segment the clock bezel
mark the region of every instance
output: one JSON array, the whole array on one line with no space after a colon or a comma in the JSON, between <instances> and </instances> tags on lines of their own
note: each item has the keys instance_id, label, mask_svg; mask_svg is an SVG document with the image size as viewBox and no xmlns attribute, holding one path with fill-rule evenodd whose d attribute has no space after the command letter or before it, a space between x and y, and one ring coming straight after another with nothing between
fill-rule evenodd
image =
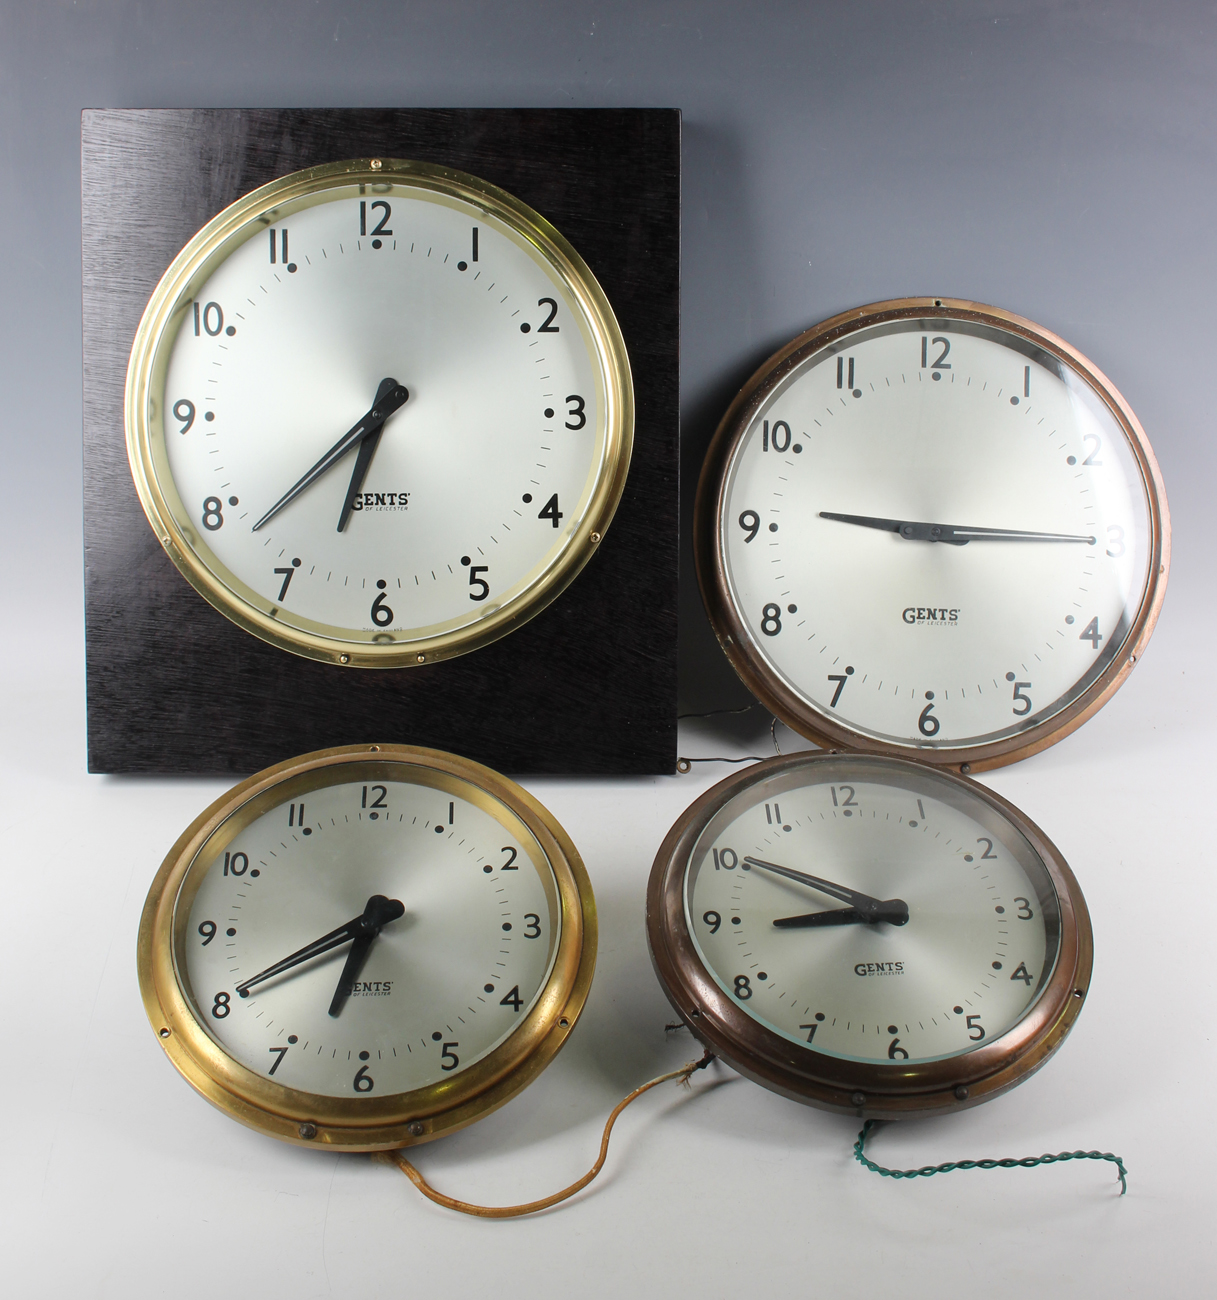
<instances>
[{"instance_id":1,"label":"clock bezel","mask_svg":"<svg viewBox=\"0 0 1217 1300\"><path fill-rule=\"evenodd\" d=\"M768 359L748 380L721 419L705 457L695 497L693 531L695 565L703 602L718 641L742 682L769 711L799 734L823 747L907 757L967 774L1005 765L1037 753L1067 736L1103 707L1128 677L1149 641L1165 595L1170 561L1170 522L1165 490L1156 458L1141 426L1125 399L1097 366L1055 334L1013 313L972 301L943 298L903 298L866 305L835 316L802 333ZM987 743L938 748L875 738L822 711L792 689L766 663L731 596L720 526L731 463L755 416L773 392L802 362L861 330L885 324L919 319L949 328L952 321L963 321L1012 333L1057 358L1085 382L1122 430L1141 475L1148 510L1147 581L1120 650L1088 687L1038 725Z\"/></svg>"},{"instance_id":2,"label":"clock bezel","mask_svg":"<svg viewBox=\"0 0 1217 1300\"><path fill-rule=\"evenodd\" d=\"M801 753L770 758L731 775L704 793L678 818L658 851L648 880L646 910L648 945L654 970L671 1004L695 1037L742 1075L783 1096L833 1112L880 1120L937 1115L971 1107L1011 1089L1039 1069L1060 1046L1079 1014L1089 987L1093 958L1093 940L1089 914L1079 884L1061 854L1039 828L1010 803L969 778L893 755ZM923 775L928 772L962 789L1007 821L1025 838L1044 865L1055 890L1060 910L1059 950L1051 976L1035 1003L1011 1030L962 1054L931 1061L891 1067L831 1056L795 1042L758 1022L719 985L701 958L687 924L684 901L686 875L697 839L727 802L774 775L830 763L840 764L843 759L864 766L903 767Z\"/></svg>"},{"instance_id":3,"label":"clock bezel","mask_svg":"<svg viewBox=\"0 0 1217 1300\"><path fill-rule=\"evenodd\" d=\"M242 781L203 811L176 841L154 879L142 912L137 945L137 965L141 994L148 1019L170 1061L191 1086L216 1107L256 1131L302 1146L369 1152L415 1145L463 1128L506 1103L543 1071L567 1040L584 1008L594 972L598 935L596 906L590 880L575 846L555 818L520 786L481 764L438 750L388 744L334 747L290 759ZM546 982L531 1009L510 1035L481 1059L452 1077L408 1092L373 1098L337 1097L289 1088L257 1074L228 1053L201 1025L180 973L176 951L189 909L177 905L211 839L235 821L251 820L302 785L342 784L367 767L401 768L400 779L424 776L422 783L458 793L500 820L512 820L525 829L552 870L557 892L558 939Z\"/></svg>"},{"instance_id":4,"label":"clock bezel","mask_svg":"<svg viewBox=\"0 0 1217 1300\"><path fill-rule=\"evenodd\" d=\"M466 172L407 159L349 159L307 168L262 185L235 201L202 227L176 256L148 301L134 340L127 371L124 404L128 460L142 508L167 555L195 590L235 625L275 647L311 660L355 668L414 667L456 657L498 640L548 607L574 580L600 546L620 502L631 462L634 430L633 380L627 350L615 314L597 279L572 245L545 218L505 191ZM194 285L201 285L222 260L282 213L323 201L328 190L353 186L383 187L387 184L413 188L475 206L537 252L580 308L577 319L595 366L604 407L604 440L599 467L580 524L556 556L515 594L472 622L462 621L423 636L333 628L301 618L293 625L280 621L278 604L256 593L221 564L209 565L197 552L186 527L164 449L163 412L148 414Z\"/></svg>"}]
</instances>

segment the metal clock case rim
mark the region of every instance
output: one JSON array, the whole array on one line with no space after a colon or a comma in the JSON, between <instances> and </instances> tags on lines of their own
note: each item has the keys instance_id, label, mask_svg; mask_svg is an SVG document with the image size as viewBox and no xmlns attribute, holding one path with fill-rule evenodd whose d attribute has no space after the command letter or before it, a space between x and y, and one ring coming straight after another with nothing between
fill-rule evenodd
<instances>
[{"instance_id":1,"label":"metal clock case rim","mask_svg":"<svg viewBox=\"0 0 1217 1300\"><path fill-rule=\"evenodd\" d=\"M141 319L132 348L125 384L124 411L128 459L142 508L163 548L183 576L211 605L244 630L278 648L322 662L360 668L394 668L430 663L467 653L499 639L546 608L572 583L600 546L620 502L631 461L635 416L632 374L624 339L608 298L580 254L549 221L504 190L460 170L402 159L357 159L326 164L296 172L255 189L216 215L182 248L160 280ZM231 238L252 222L346 184L381 186L396 179L477 206L540 251L585 312L605 393L605 444L602 461L609 469L595 485L582 524L531 588L478 621L424 637L385 643L383 633L368 633L367 640L336 638L305 628L288 627L276 620L277 607L234 577L224 582L197 556L172 507L173 486L165 465L158 466L157 448L148 417L150 390L158 361L164 365L166 335L192 281L204 279Z\"/></svg>"},{"instance_id":2,"label":"metal clock case rim","mask_svg":"<svg viewBox=\"0 0 1217 1300\"><path fill-rule=\"evenodd\" d=\"M1037 753L1067 736L1102 708L1129 675L1149 640L1165 597L1170 560L1170 521L1165 490L1157 461L1139 421L1121 394L1096 365L1057 335L1016 314L970 300L912 297L873 303L837 315L800 334L763 363L746 382L720 421L705 457L695 496L693 527L695 567L704 606L719 643L744 685L780 720L820 746L883 754L899 753L936 766L953 767L965 774L1000 767ZM776 387L802 362L860 328L915 319L942 322L960 320L998 328L1026 339L1078 372L1125 433L1143 480L1150 521L1148 582L1121 651L1088 688L1037 728L985 744L947 749L896 745L862 734L811 707L766 668L727 591L726 564L717 522L723 509L729 465L756 412Z\"/></svg>"},{"instance_id":3,"label":"metal clock case rim","mask_svg":"<svg viewBox=\"0 0 1217 1300\"><path fill-rule=\"evenodd\" d=\"M1011 822L1043 860L1057 893L1061 918L1060 950L1052 975L1034 1006L1011 1030L981 1047L954 1057L908 1066L883 1066L831 1057L796 1043L758 1024L718 985L700 957L687 927L684 905L684 883L692 849L706 826L729 799L783 771L841 760L842 753L781 755L735 773L702 794L674 824L657 853L648 882L646 909L648 945L654 969L674 1009L694 1035L741 1074L786 1097L835 1112L884 1119L944 1114L981 1103L1020 1083L1047 1061L1065 1039L1082 1007L1091 976L1093 944L1089 914L1078 883L1059 852L1038 827L1006 800L969 779L901 757L850 755L852 761L902 765L964 787Z\"/></svg>"},{"instance_id":4,"label":"metal clock case rim","mask_svg":"<svg viewBox=\"0 0 1217 1300\"><path fill-rule=\"evenodd\" d=\"M596 907L590 881L575 846L553 816L520 786L480 764L437 750L386 744L335 747L290 759L249 777L203 811L175 842L153 881L141 917L137 947L138 977L146 1014L172 1064L193 1088L220 1110L262 1133L303 1146L327 1146L353 1151L385 1150L424 1142L464 1127L506 1103L544 1070L569 1037L584 1007L594 972L598 934ZM417 770L473 785L491 801L501 802L533 835L552 868L558 891L561 930L547 984L525 1020L508 1039L455 1078L393 1096L358 1101L288 1089L247 1069L228 1054L199 1026L177 971L174 934L178 895L202 849L227 820L261 796L272 796L291 780L345 768L356 770L371 763Z\"/></svg>"}]
</instances>

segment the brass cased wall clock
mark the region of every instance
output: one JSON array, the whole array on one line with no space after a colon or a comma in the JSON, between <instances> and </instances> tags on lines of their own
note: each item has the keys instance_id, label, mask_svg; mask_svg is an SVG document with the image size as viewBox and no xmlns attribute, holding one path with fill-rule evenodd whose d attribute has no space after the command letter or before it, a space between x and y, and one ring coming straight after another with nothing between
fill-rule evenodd
<instances>
[{"instance_id":1,"label":"brass cased wall clock","mask_svg":"<svg viewBox=\"0 0 1217 1300\"><path fill-rule=\"evenodd\" d=\"M676 821L655 858L647 893L647 936L656 972L674 1008L698 1039L742 1074L783 1095L830 1110L881 1119L945 1113L990 1099L1023 1081L1052 1055L1075 1022L1088 989L1092 962L1091 926L1083 896L1066 862L1038 828L1002 798L966 778L923 764L874 754L798 754L760 762L709 789Z\"/></svg>"},{"instance_id":2,"label":"brass cased wall clock","mask_svg":"<svg viewBox=\"0 0 1217 1300\"><path fill-rule=\"evenodd\" d=\"M222 1111L265 1134L298 1144L368 1151L408 1146L459 1129L508 1101L547 1065L571 1033L590 990L598 928L592 889L577 851L556 820L520 787L477 763L433 750L365 744L322 751L283 762L238 785L201 814L173 846L151 886L138 933L138 972L145 1010L169 1059L192 1086Z\"/></svg>"},{"instance_id":3,"label":"brass cased wall clock","mask_svg":"<svg viewBox=\"0 0 1217 1300\"><path fill-rule=\"evenodd\" d=\"M1130 407L1102 372L1061 338L1011 313L965 301L923 298L883 302L838 315L792 340L753 375L724 416L706 457L696 499L694 530L698 580L717 637L743 681L775 715L820 745L911 756L968 772L1006 764L1060 740L1098 710L1123 683L1150 637L1164 595L1169 563L1169 515L1153 450Z\"/></svg>"},{"instance_id":4,"label":"brass cased wall clock","mask_svg":"<svg viewBox=\"0 0 1217 1300\"><path fill-rule=\"evenodd\" d=\"M435 662L485 645L539 612L571 582L599 545L618 505L630 463L634 420L630 365L613 310L588 266L554 226L505 191L460 171L416 162L373 158L312 167L258 188L218 214L177 255L148 303L132 349L126 388L127 451L141 503L163 547L192 586L234 623L277 647L324 662L361 667L396 667Z\"/></svg>"}]
</instances>

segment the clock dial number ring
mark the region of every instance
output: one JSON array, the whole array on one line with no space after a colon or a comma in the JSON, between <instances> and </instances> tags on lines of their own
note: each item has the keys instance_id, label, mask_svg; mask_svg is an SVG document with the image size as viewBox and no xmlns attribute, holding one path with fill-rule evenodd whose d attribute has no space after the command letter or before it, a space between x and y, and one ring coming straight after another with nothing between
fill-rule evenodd
<instances>
[{"instance_id":1,"label":"clock dial number ring","mask_svg":"<svg viewBox=\"0 0 1217 1300\"><path fill-rule=\"evenodd\" d=\"M1089 978L1092 942L1084 900L1061 856L1021 814L979 786L922 765L875 756L796 756L767 761L720 784L687 810L659 851L648 888L648 935L654 964L670 1000L695 1034L743 1073L785 1095L831 1109L883 1118L946 1112L993 1096L1021 1081L1058 1047L1081 1007ZM907 902L908 921L898 914L807 928L776 928L773 923L797 911L830 916L841 904L835 895L747 864L747 857L787 866L824 886ZM853 797L853 807L832 806L832 791Z\"/></svg>"},{"instance_id":2,"label":"clock dial number ring","mask_svg":"<svg viewBox=\"0 0 1217 1300\"><path fill-rule=\"evenodd\" d=\"M146 1009L167 1053L189 1082L222 1109L260 1130L291 1141L373 1150L427 1139L467 1124L510 1098L553 1059L576 1022L590 985L596 938L594 902L579 857L558 824L519 788L481 766L435 751L359 746L302 757L250 779L198 819L167 858L148 898L140 933L140 974ZM361 913L376 932L353 990L342 986L359 935L325 946L324 953L293 961L292 952ZM344 995L336 1017L328 1013L340 989ZM271 978L258 978L275 963L285 968Z\"/></svg>"},{"instance_id":3,"label":"clock dial number ring","mask_svg":"<svg viewBox=\"0 0 1217 1300\"><path fill-rule=\"evenodd\" d=\"M629 465L634 414L628 358L612 310L590 272L559 234L510 196L456 172L388 161L374 174L363 164L333 164L264 187L216 217L179 255L148 306L132 354L127 393L128 455L144 509L175 564L208 600L244 629L294 653L351 666L410 666L466 652L501 636L557 597L590 558L612 519ZM411 397L286 501L283 494L370 404L387 375L399 381ZM390 211L392 240L359 236L356 212L370 198ZM290 264L267 259L265 221L281 236L291 229ZM423 304L425 311L400 312L401 301Z\"/></svg>"},{"instance_id":4,"label":"clock dial number ring","mask_svg":"<svg viewBox=\"0 0 1217 1300\"><path fill-rule=\"evenodd\" d=\"M699 584L721 643L744 682L778 716L812 740L876 752L900 752L974 771L1012 761L1062 737L1102 706L1127 675L1153 629L1169 564L1169 526L1160 474L1137 420L1099 371L1062 341L1006 312L948 300L903 300L845 314L801 336L758 371L725 416L708 453L697 495L694 529Z\"/></svg>"}]
</instances>

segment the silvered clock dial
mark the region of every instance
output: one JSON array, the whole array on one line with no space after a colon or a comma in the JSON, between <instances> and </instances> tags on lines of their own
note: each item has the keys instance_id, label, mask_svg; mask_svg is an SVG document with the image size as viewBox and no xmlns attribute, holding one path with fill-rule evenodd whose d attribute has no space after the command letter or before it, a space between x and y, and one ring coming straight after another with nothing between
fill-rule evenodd
<instances>
[{"instance_id":1,"label":"silvered clock dial","mask_svg":"<svg viewBox=\"0 0 1217 1300\"><path fill-rule=\"evenodd\" d=\"M945 1112L992 1097L1025 1079L1057 1049L1077 1017L1089 985L1092 945L1089 916L1076 880L1051 842L1012 806L968 779L908 760L856 754L799 755L769 760L728 778L696 801L674 826L657 855L648 887L647 922L652 959L668 996L691 1030L713 1051L765 1086L811 1104L880 1118Z\"/></svg>"},{"instance_id":2,"label":"silvered clock dial","mask_svg":"<svg viewBox=\"0 0 1217 1300\"><path fill-rule=\"evenodd\" d=\"M203 812L170 851L150 891L139 930L139 976L148 1017L175 1066L196 1089L227 1113L275 1138L370 1151L421 1141L461 1127L507 1101L545 1066L568 1038L588 993L595 959L596 919L591 889L578 854L556 821L520 787L477 764L441 752L398 746L350 746L295 758L250 778Z\"/></svg>"},{"instance_id":3,"label":"silvered clock dial","mask_svg":"<svg viewBox=\"0 0 1217 1300\"><path fill-rule=\"evenodd\" d=\"M1011 761L1061 738L1101 706L1123 681L1149 638L1165 589L1170 548L1165 494L1151 449L1131 410L1098 369L1060 339L1016 316L967 302L910 298L837 316L793 341L754 374L721 423L702 471L694 524L699 581L718 637L743 680L773 712L808 737L829 745L903 753L973 771Z\"/></svg>"},{"instance_id":4,"label":"silvered clock dial","mask_svg":"<svg viewBox=\"0 0 1217 1300\"><path fill-rule=\"evenodd\" d=\"M554 599L588 561L613 517L629 465L634 421L629 362L612 309L587 265L551 225L505 192L461 172L415 163L372 158L312 168L260 188L220 213L175 258L148 305L132 351L125 396L129 460L144 509L172 560L203 595L236 624L277 646L318 660L363 667L412 665L460 654L504 635Z\"/></svg>"}]
</instances>

